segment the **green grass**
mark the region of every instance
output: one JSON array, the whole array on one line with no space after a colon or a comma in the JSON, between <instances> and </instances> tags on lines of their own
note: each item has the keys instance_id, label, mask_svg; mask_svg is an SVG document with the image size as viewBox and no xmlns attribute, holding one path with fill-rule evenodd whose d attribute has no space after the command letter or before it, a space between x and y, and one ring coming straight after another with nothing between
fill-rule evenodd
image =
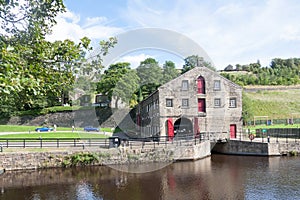
<instances>
[{"instance_id":1,"label":"green grass","mask_svg":"<svg viewBox=\"0 0 300 200\"><path fill-rule=\"evenodd\" d=\"M11 125L0 125L0 132L31 132L35 131L35 128L40 127L42 126L29 126ZM57 127L57 131L72 131L72 128L70 127ZM100 128L100 131L103 132L112 132L111 128L107 128L103 127L105 128ZM76 128L77 131L83 131L83 128Z\"/></svg>"},{"instance_id":2,"label":"green grass","mask_svg":"<svg viewBox=\"0 0 300 200\"><path fill-rule=\"evenodd\" d=\"M26 126L10 125L0 125L0 132L23 132L34 131L36 127L34 126Z\"/></svg>"},{"instance_id":3,"label":"green grass","mask_svg":"<svg viewBox=\"0 0 300 200\"><path fill-rule=\"evenodd\" d=\"M271 119L285 119L293 117L294 118L300 118L300 89L287 89L285 90L279 90L263 91L263 90L256 92L249 92L242 94L248 99L242 102L247 104L247 112L252 114L250 116L267 116Z\"/></svg>"},{"instance_id":4,"label":"green grass","mask_svg":"<svg viewBox=\"0 0 300 200\"><path fill-rule=\"evenodd\" d=\"M69 132L43 132L39 133L33 132L35 133L28 133L16 134L12 134L0 135L0 139L3 138L14 138L12 139L25 138L31 139L46 138L56 139L63 138L106 138L109 136L99 133L95 133L77 132L73 132L75 133Z\"/></svg>"},{"instance_id":5,"label":"green grass","mask_svg":"<svg viewBox=\"0 0 300 200\"><path fill-rule=\"evenodd\" d=\"M300 124L287 125L285 124L276 124L272 125L263 125L249 126L245 126L244 129L248 129L252 130L259 129L267 129L282 128L300 128Z\"/></svg>"}]
</instances>

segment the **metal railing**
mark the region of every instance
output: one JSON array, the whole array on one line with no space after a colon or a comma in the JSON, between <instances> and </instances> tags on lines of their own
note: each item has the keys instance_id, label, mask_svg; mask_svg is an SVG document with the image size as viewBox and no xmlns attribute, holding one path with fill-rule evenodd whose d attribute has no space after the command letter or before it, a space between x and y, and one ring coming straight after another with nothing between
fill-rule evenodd
<instances>
[{"instance_id":1,"label":"metal railing","mask_svg":"<svg viewBox=\"0 0 300 200\"><path fill-rule=\"evenodd\" d=\"M300 129L298 128L276 128L272 129L258 129L254 132L256 133L249 133L249 131L243 133L243 136L244 140L249 140L249 135L252 134L255 136L255 140L258 141L262 142L283 143L295 142L296 143L300 142Z\"/></svg>"},{"instance_id":2,"label":"metal railing","mask_svg":"<svg viewBox=\"0 0 300 200\"><path fill-rule=\"evenodd\" d=\"M56 138L58 139L50 138L35 138L37 139L29 138L1 138L0 141L2 148L52 148L73 147L83 147L81 148L90 147L99 147L108 148L109 143L109 139L107 138Z\"/></svg>"},{"instance_id":3,"label":"metal railing","mask_svg":"<svg viewBox=\"0 0 300 200\"><path fill-rule=\"evenodd\" d=\"M138 148L158 148L170 146L190 146L199 144L204 141L210 140L211 141L215 141L227 138L228 133L201 133L197 136L185 134L174 136L146 137L148 138L134 138L122 139L117 137L103 138L44 138L0 138L0 152L2 152L4 148L66 148L70 147L72 148L76 147L83 148L93 147L102 148L113 148L121 146L121 147Z\"/></svg>"}]
</instances>

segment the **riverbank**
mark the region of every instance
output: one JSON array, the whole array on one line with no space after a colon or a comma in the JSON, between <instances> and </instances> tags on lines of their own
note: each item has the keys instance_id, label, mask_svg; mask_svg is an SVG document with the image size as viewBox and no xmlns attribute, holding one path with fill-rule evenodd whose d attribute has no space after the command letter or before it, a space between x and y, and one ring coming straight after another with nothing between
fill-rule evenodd
<instances>
[{"instance_id":1,"label":"riverbank","mask_svg":"<svg viewBox=\"0 0 300 200\"><path fill-rule=\"evenodd\" d=\"M56 150L41 152L20 151L18 152L2 152L0 155L1 164L0 167L6 170L20 170L39 169L44 168L67 167L75 166L92 165L108 165L119 164L136 163L159 162L173 162L173 157L171 151L165 150L161 150L140 152L133 150L122 148L101 149L97 148L83 149L70 148L63 150Z\"/></svg>"},{"instance_id":2,"label":"riverbank","mask_svg":"<svg viewBox=\"0 0 300 200\"><path fill-rule=\"evenodd\" d=\"M190 143L181 143L155 144L146 147L142 142L140 146L133 147L120 145L120 147L107 149L96 147L83 148L83 147L59 149L24 149L17 151L13 151L9 152L8 149L0 153L0 158L1 162L0 167L6 170L16 170L39 169L43 168L66 167L92 165L116 165L129 164L152 163L170 163L182 160L196 160L211 156L211 146L210 141L206 141L196 144L191 144L194 140Z\"/></svg>"}]
</instances>

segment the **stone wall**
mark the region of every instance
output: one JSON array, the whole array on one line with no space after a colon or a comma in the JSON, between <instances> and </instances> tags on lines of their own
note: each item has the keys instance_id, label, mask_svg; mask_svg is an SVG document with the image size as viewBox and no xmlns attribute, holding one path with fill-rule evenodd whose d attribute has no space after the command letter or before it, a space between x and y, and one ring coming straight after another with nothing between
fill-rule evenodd
<instances>
[{"instance_id":1,"label":"stone wall","mask_svg":"<svg viewBox=\"0 0 300 200\"><path fill-rule=\"evenodd\" d=\"M211 150L210 152L211 146L211 145L210 141L206 141L199 144L190 146L179 146L174 149L174 159L179 161L180 160L194 160L201 159L207 157L211 155Z\"/></svg>"},{"instance_id":2,"label":"stone wall","mask_svg":"<svg viewBox=\"0 0 300 200\"><path fill-rule=\"evenodd\" d=\"M97 156L98 160L90 164L93 165L110 165L132 163L162 162L173 162L173 153L168 150L161 150L163 149L144 151L135 149L135 150L127 148L114 148L112 149L105 149L73 150L63 151L41 152L20 152L12 153L4 152L0 153L0 161L1 159L0 168L7 170L17 170L47 168L59 167L63 167L66 160L75 155L82 154L94 154Z\"/></svg>"},{"instance_id":3,"label":"stone wall","mask_svg":"<svg viewBox=\"0 0 300 200\"><path fill-rule=\"evenodd\" d=\"M159 94L159 98L160 108L159 106L161 132L163 135L166 131L165 123L168 118L172 118L173 122L183 117L189 119L193 124L196 117L197 119L200 132L228 132L231 124L235 124L238 132L242 132L242 88L221 76L217 73L205 67L197 67L182 75L158 88ZM199 94L197 88L197 80L199 77L203 77L205 82L205 94ZM198 112L198 99L204 99L206 112ZM166 105L166 99L173 99L173 107L167 107ZM232 98L236 99L236 107L230 107L230 99ZM188 89L183 91L182 87L184 81L188 81ZM188 106L183 106L182 101L188 99ZM215 81L220 82L220 86L217 90L215 86ZM216 107L215 102L216 98L220 100L220 105Z\"/></svg>"},{"instance_id":4,"label":"stone wall","mask_svg":"<svg viewBox=\"0 0 300 200\"><path fill-rule=\"evenodd\" d=\"M70 127L75 124L76 127L82 127L91 125L95 126L110 127L116 127L116 123L113 117L113 110L109 109L102 109L96 110L95 108L91 108L91 109L71 111L59 112L36 116L26 115L28 116L17 116L5 119L0 119L0 124L20 125L43 126L52 126L55 124L61 127Z\"/></svg>"},{"instance_id":5,"label":"stone wall","mask_svg":"<svg viewBox=\"0 0 300 200\"><path fill-rule=\"evenodd\" d=\"M230 140L226 143L217 143L212 150L214 152L227 154L244 155L252 155L273 156L286 155L291 152L295 152L300 153L300 143L293 142L285 143L268 143L258 142L240 141Z\"/></svg>"},{"instance_id":6,"label":"stone wall","mask_svg":"<svg viewBox=\"0 0 300 200\"><path fill-rule=\"evenodd\" d=\"M110 165L134 163L169 163L178 160L195 160L210 156L210 142L208 141L196 145L184 146L178 146L170 144L166 147L161 145L154 148L137 148L123 147L107 149L93 148L83 150L83 149L60 150L62 151L55 150L48 152L0 152L0 158L1 162L0 167L6 170L37 169L42 168L48 168L70 166L65 164L70 164L70 159L75 156L88 154L97 157L93 162L88 164L95 165Z\"/></svg>"},{"instance_id":7,"label":"stone wall","mask_svg":"<svg viewBox=\"0 0 300 200\"><path fill-rule=\"evenodd\" d=\"M217 143L212 150L214 152L227 154L242 155L259 155L266 156L270 155L269 152L268 147L268 143L252 142L245 141L241 141L229 140L228 142L224 143Z\"/></svg>"}]
</instances>

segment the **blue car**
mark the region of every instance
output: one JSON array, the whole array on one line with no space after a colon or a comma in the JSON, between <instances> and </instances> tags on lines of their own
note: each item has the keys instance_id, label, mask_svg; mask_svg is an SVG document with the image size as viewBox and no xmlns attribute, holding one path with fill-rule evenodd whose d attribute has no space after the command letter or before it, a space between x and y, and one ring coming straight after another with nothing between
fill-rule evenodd
<instances>
[{"instance_id":1,"label":"blue car","mask_svg":"<svg viewBox=\"0 0 300 200\"><path fill-rule=\"evenodd\" d=\"M45 127L39 127L41 128L36 128L35 131L38 132L48 132L53 131L53 128Z\"/></svg>"},{"instance_id":2,"label":"blue car","mask_svg":"<svg viewBox=\"0 0 300 200\"><path fill-rule=\"evenodd\" d=\"M89 132L94 131L95 132L99 132L99 128L94 127L90 126L86 126L85 128L84 126L84 131Z\"/></svg>"}]
</instances>

